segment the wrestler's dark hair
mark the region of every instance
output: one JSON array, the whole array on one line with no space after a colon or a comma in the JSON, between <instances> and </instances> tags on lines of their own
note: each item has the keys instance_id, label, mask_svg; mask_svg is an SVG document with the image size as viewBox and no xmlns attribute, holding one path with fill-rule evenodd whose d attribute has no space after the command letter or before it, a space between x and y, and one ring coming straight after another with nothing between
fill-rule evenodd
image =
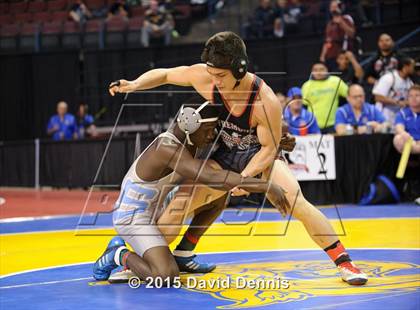
<instances>
[{"instance_id":1,"label":"wrestler's dark hair","mask_svg":"<svg viewBox=\"0 0 420 310\"><path fill-rule=\"evenodd\" d=\"M229 31L223 31L225 32L220 32L214 35L207 40L206 44L201 56L202 61L206 63L208 62L212 63L215 67L220 68L231 68L233 61L239 58L247 58L246 49L245 43L243 41L238 35L233 32Z\"/></svg>"},{"instance_id":2,"label":"wrestler's dark hair","mask_svg":"<svg viewBox=\"0 0 420 310\"><path fill-rule=\"evenodd\" d=\"M220 105L216 104L208 104L199 112L202 119L218 117L220 116L220 110L221 112ZM190 107L194 109L196 109L200 107L203 102L202 100L201 102L196 104L196 103L189 102L189 103L183 105L184 109L186 107Z\"/></svg>"},{"instance_id":3,"label":"wrestler's dark hair","mask_svg":"<svg viewBox=\"0 0 420 310\"><path fill-rule=\"evenodd\" d=\"M220 105L214 104L209 104L200 111L200 114L202 118L209 118L218 117L219 119L221 108L220 110Z\"/></svg>"}]
</instances>

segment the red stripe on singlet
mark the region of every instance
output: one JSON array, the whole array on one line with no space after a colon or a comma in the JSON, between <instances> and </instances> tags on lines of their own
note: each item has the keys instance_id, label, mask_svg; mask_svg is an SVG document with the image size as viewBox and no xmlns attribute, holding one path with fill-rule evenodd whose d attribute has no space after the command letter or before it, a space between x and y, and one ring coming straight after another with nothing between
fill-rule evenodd
<instances>
[{"instance_id":1,"label":"red stripe on singlet","mask_svg":"<svg viewBox=\"0 0 420 310\"><path fill-rule=\"evenodd\" d=\"M261 91L262 86L264 83L264 82L261 78L260 80L261 82L254 98L253 102L251 103L252 105L249 118L249 125L251 129L253 110L254 110L254 104L259 95L260 89Z\"/></svg>"}]
</instances>

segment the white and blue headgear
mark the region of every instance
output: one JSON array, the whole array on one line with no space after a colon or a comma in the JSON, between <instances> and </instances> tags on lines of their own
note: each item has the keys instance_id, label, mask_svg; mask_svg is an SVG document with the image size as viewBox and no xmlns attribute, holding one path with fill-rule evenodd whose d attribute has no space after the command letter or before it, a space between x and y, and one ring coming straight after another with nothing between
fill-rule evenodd
<instances>
[{"instance_id":1,"label":"white and blue headgear","mask_svg":"<svg viewBox=\"0 0 420 310\"><path fill-rule=\"evenodd\" d=\"M180 129L183 130L186 135L186 138L189 145L193 145L193 144L190 138L190 134L192 134L197 131L200 127L202 123L210 122L214 122L218 120L218 117L208 118L203 119L200 114L200 111L210 103L209 101L205 101L201 106L196 109L190 107L186 107L182 106L178 115L177 122Z\"/></svg>"}]
</instances>

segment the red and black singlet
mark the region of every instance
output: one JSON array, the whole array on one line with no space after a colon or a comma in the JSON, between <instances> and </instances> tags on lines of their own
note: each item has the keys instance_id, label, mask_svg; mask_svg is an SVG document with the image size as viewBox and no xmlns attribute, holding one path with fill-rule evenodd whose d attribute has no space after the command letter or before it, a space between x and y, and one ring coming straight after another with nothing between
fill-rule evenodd
<instances>
[{"instance_id":1,"label":"red and black singlet","mask_svg":"<svg viewBox=\"0 0 420 310\"><path fill-rule=\"evenodd\" d=\"M242 112L236 115L231 112L227 103L222 94L218 91L217 87L213 86L213 103L217 104L221 106L221 112L218 123L218 128L220 135L219 141L220 147L229 149L230 150L234 149L243 151L251 147L256 146L260 147L255 127L251 127L251 119L254 105L259 99L259 92L264 81L255 75L250 91L243 93L244 97L248 98Z\"/></svg>"},{"instance_id":2,"label":"red and black singlet","mask_svg":"<svg viewBox=\"0 0 420 310\"><path fill-rule=\"evenodd\" d=\"M232 170L240 174L255 154L260 150L261 146L258 139L256 131L256 127L251 127L251 121L254 105L259 99L259 93L264 81L255 75L250 92L243 92L247 99L246 103L242 112L236 115L231 112L225 100L216 87L213 88L213 103L221 106L221 112L218 123L218 130L220 135L218 139L219 148L210 157L222 166L223 169Z\"/></svg>"}]
</instances>

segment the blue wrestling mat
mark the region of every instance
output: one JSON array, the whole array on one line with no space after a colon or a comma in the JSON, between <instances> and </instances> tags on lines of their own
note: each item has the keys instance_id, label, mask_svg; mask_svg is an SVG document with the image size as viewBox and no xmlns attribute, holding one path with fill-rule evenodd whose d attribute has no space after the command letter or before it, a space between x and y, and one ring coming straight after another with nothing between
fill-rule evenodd
<instances>
[{"instance_id":1,"label":"blue wrestling mat","mask_svg":"<svg viewBox=\"0 0 420 310\"><path fill-rule=\"evenodd\" d=\"M248 223L258 220L258 227L262 232L271 231L278 232L287 223L273 209L259 213L256 209L227 210L209 230L209 235L202 238L197 249L201 260L217 263L218 267L210 274L182 274L180 279L183 284L182 288L147 288L144 282L139 288L133 289L127 284L112 284L94 281L92 274L92 262L100 255L109 239L108 235L76 236L74 230L80 222L80 216L65 216L21 219L0 221L1 266L0 289L0 309L24 309L180 309L322 309L420 309L420 206L398 205L361 207L353 205L321 208L338 232L342 226L346 233L341 237L352 258L362 270L368 274L369 280L366 286L350 286L342 281L337 269L324 252L316 247L299 222L291 220L285 235L235 236L221 234L233 229L231 224ZM109 214L103 214L97 217L95 228L88 226L95 221L95 215L86 215L83 219L86 231L111 232Z\"/></svg>"},{"instance_id":2,"label":"blue wrestling mat","mask_svg":"<svg viewBox=\"0 0 420 310\"><path fill-rule=\"evenodd\" d=\"M137 289L132 289L126 284L109 284L105 282L96 282L90 277L92 264L85 264L35 271L3 278L0 289L2 309L97 309L101 308L110 309L130 308L141 309L186 309L236 309L254 307L261 307L268 309L351 309L359 308L374 309L418 309L419 295L418 289L420 256L418 250L351 250L353 259L359 261L358 265L366 271L370 277L368 286L356 287L349 286L341 281L333 265L321 251L289 251L226 253L203 255L203 259L218 263L219 267L210 275L195 275L196 281L187 280L188 275L182 275L185 288L148 288L144 285ZM235 285L243 286L248 282L252 286L252 280L273 278L287 279L291 285L286 289L279 288L274 284L267 288L255 287L236 289ZM210 281L227 279L231 282L231 288L221 288L221 283ZM197 288L199 282L206 288ZM209 287L214 283L216 287Z\"/></svg>"}]
</instances>

